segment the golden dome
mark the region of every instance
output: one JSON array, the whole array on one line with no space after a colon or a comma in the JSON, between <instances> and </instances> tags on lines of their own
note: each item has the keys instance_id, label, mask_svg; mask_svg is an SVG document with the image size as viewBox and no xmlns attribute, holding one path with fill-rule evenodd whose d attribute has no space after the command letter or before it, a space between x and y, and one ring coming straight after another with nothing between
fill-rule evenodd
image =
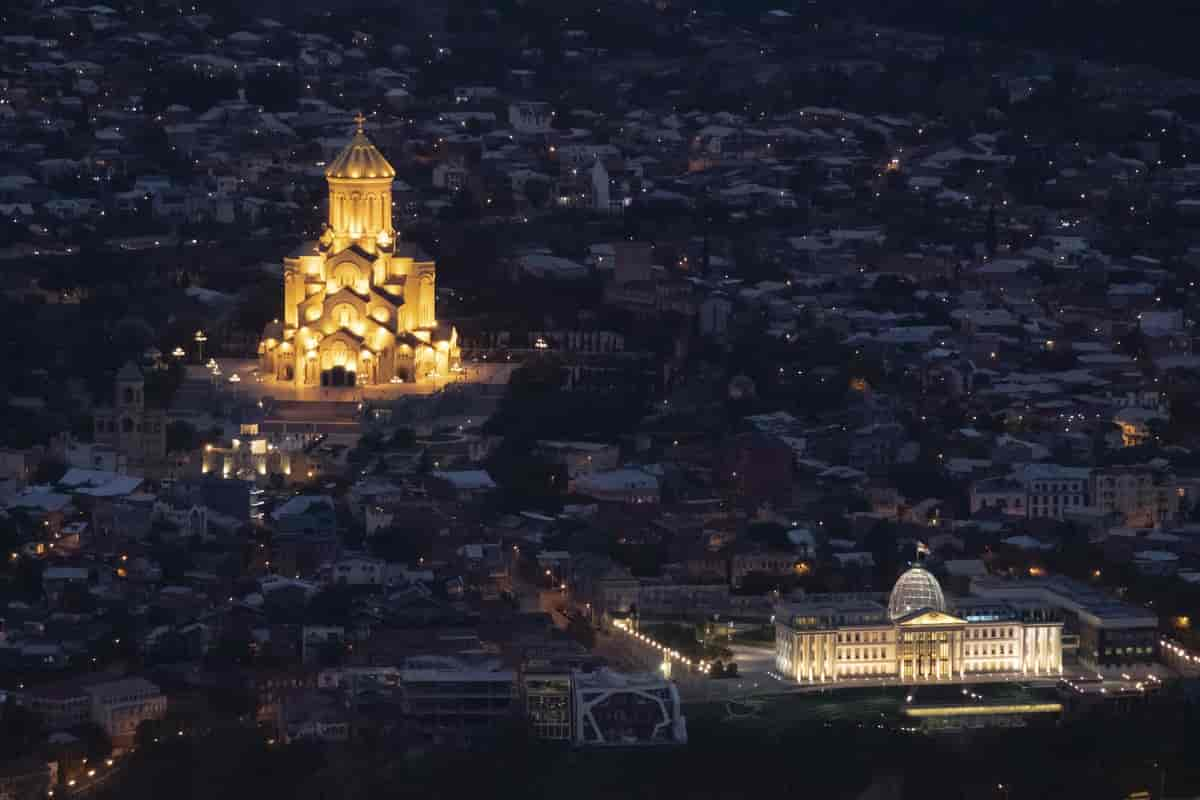
<instances>
[{"instance_id":1,"label":"golden dome","mask_svg":"<svg viewBox=\"0 0 1200 800\"><path fill-rule=\"evenodd\" d=\"M361 179L394 178L396 174L393 167L366 136L363 129L364 119L361 114L355 118L358 128L352 140L328 166L325 171L326 177L336 179Z\"/></svg>"}]
</instances>

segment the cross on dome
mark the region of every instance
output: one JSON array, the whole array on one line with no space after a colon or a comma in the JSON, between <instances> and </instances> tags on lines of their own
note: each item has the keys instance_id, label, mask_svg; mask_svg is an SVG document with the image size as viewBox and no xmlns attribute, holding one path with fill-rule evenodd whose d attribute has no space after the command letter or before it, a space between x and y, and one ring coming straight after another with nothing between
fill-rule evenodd
<instances>
[{"instance_id":1,"label":"cross on dome","mask_svg":"<svg viewBox=\"0 0 1200 800\"><path fill-rule=\"evenodd\" d=\"M364 129L366 118L360 111L354 118L356 133L335 159L326 167L326 178L337 180L354 180L363 179L370 180L394 178L396 172L366 135Z\"/></svg>"}]
</instances>

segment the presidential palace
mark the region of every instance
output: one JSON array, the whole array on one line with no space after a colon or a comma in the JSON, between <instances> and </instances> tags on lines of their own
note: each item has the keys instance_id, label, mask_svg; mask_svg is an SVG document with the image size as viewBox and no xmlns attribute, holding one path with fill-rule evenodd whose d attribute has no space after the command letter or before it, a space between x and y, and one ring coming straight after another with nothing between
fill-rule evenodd
<instances>
[{"instance_id":1,"label":"presidential palace","mask_svg":"<svg viewBox=\"0 0 1200 800\"><path fill-rule=\"evenodd\" d=\"M776 669L782 676L804 683L852 683L856 681L892 678L907 682L961 682L1011 676L1056 677L1062 674L1062 618L1053 608L1035 599L993 599L973 597L956 602L949 608L937 578L919 564L901 574L890 594L886 608L878 601L862 595L815 595L800 602L780 605L776 613Z\"/></svg>"}]
</instances>

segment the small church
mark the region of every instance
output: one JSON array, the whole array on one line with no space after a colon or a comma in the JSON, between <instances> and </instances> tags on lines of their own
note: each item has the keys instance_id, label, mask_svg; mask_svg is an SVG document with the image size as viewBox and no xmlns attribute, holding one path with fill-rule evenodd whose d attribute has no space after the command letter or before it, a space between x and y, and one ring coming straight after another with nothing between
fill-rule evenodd
<instances>
[{"instance_id":1,"label":"small church","mask_svg":"<svg viewBox=\"0 0 1200 800\"><path fill-rule=\"evenodd\" d=\"M166 459L166 438L167 416L166 410L147 408L145 402L145 378L141 369L133 362L128 362L117 372L112 406L98 407L94 410L94 439L96 443L109 446L125 458L131 473L143 475L147 468L161 465Z\"/></svg>"}]
</instances>

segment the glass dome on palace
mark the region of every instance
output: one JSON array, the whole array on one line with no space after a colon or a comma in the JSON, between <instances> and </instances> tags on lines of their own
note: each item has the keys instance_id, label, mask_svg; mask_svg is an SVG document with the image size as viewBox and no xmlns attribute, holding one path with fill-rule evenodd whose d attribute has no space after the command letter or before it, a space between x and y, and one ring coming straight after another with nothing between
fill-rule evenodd
<instances>
[{"instance_id":1,"label":"glass dome on palace","mask_svg":"<svg viewBox=\"0 0 1200 800\"><path fill-rule=\"evenodd\" d=\"M933 610L942 612L946 610L945 598L937 579L928 571L920 566L913 566L899 577L890 595L888 606L889 618L893 621L919 610Z\"/></svg>"}]
</instances>

